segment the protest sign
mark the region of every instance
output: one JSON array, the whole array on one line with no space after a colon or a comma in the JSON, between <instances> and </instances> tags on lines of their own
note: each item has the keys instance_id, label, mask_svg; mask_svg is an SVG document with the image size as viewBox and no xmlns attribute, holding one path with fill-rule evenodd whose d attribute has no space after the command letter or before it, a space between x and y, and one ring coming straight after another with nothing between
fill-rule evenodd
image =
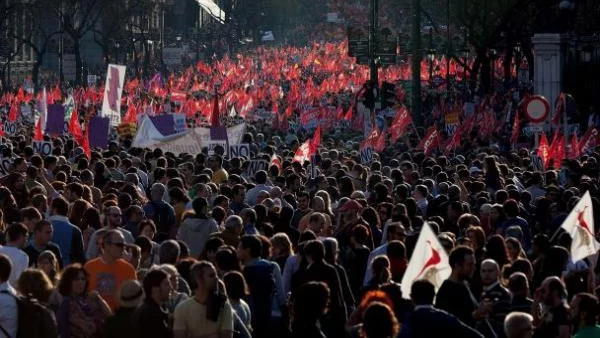
<instances>
[{"instance_id":1,"label":"protest sign","mask_svg":"<svg viewBox=\"0 0 600 338\"><path fill-rule=\"evenodd\" d=\"M109 127L110 119L107 117L100 117L96 116L89 121L88 129L89 127L89 141L90 147L106 148L108 144L109 134Z\"/></svg>"},{"instance_id":2,"label":"protest sign","mask_svg":"<svg viewBox=\"0 0 600 338\"><path fill-rule=\"evenodd\" d=\"M35 152L41 154L43 157L51 155L53 147L52 142L48 141L33 141L32 143L32 147L34 151Z\"/></svg>"},{"instance_id":3,"label":"protest sign","mask_svg":"<svg viewBox=\"0 0 600 338\"><path fill-rule=\"evenodd\" d=\"M102 109L99 113L99 116L109 118L110 126L118 126L121 122L121 99L125 76L126 66L110 64L109 63L107 71Z\"/></svg>"},{"instance_id":4,"label":"protest sign","mask_svg":"<svg viewBox=\"0 0 600 338\"><path fill-rule=\"evenodd\" d=\"M244 174L245 177L254 177L257 172L261 170L267 171L269 166L269 165L268 161L260 159L258 160L251 160L248 164L248 166L245 171Z\"/></svg>"},{"instance_id":5,"label":"protest sign","mask_svg":"<svg viewBox=\"0 0 600 338\"><path fill-rule=\"evenodd\" d=\"M229 156L230 158L241 157L250 158L250 149L249 144L245 143L243 144L230 145L229 150Z\"/></svg>"},{"instance_id":6,"label":"protest sign","mask_svg":"<svg viewBox=\"0 0 600 338\"><path fill-rule=\"evenodd\" d=\"M360 152L361 163L364 164L369 164L372 162L373 158L373 152L371 147L364 147L366 148L362 148Z\"/></svg>"},{"instance_id":7,"label":"protest sign","mask_svg":"<svg viewBox=\"0 0 600 338\"><path fill-rule=\"evenodd\" d=\"M62 135L64 131L65 115L65 109L63 105L59 104L52 104L47 107L48 111L46 125L46 133L54 135Z\"/></svg>"}]
</instances>

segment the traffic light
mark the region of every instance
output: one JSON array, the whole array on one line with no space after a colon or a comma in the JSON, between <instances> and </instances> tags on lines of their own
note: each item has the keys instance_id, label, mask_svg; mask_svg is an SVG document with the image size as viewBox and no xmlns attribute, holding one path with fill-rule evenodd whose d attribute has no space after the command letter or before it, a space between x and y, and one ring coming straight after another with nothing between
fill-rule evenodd
<instances>
[{"instance_id":1,"label":"traffic light","mask_svg":"<svg viewBox=\"0 0 600 338\"><path fill-rule=\"evenodd\" d=\"M383 82L382 84L381 93L381 110L385 109L389 107L393 107L397 102L396 95L396 91L395 84L387 82Z\"/></svg>"}]
</instances>

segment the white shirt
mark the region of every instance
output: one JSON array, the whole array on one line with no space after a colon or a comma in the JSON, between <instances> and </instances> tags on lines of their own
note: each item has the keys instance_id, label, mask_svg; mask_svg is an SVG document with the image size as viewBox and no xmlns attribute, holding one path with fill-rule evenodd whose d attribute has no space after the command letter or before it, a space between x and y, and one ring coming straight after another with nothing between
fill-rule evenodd
<instances>
[{"instance_id":1,"label":"white shirt","mask_svg":"<svg viewBox=\"0 0 600 338\"><path fill-rule=\"evenodd\" d=\"M19 278L21 274L29 265L29 258L27 254L22 250L18 248L9 246L0 246L0 254L4 254L9 257L12 265L11 273L9 279L10 285L16 285Z\"/></svg>"},{"instance_id":2,"label":"white shirt","mask_svg":"<svg viewBox=\"0 0 600 338\"><path fill-rule=\"evenodd\" d=\"M17 333L18 323L18 312L17 303L15 297L17 294L16 290L11 286L9 282L5 282L0 285L0 291L7 291L11 294L0 293L0 324L7 332L11 338L16 337ZM0 330L0 337L5 337L4 331Z\"/></svg>"},{"instance_id":3,"label":"white shirt","mask_svg":"<svg viewBox=\"0 0 600 338\"><path fill-rule=\"evenodd\" d=\"M368 258L367 267L365 272L365 276L363 282L363 286L367 286L369 282L373 277L373 271L371 265L374 259L378 256L382 255L386 255L388 243L386 243L374 249L370 254Z\"/></svg>"}]
</instances>

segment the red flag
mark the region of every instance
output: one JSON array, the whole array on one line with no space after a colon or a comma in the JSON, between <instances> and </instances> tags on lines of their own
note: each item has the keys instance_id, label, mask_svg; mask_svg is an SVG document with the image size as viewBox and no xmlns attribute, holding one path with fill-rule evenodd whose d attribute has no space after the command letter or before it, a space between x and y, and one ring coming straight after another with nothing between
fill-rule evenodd
<instances>
[{"instance_id":1,"label":"red flag","mask_svg":"<svg viewBox=\"0 0 600 338\"><path fill-rule=\"evenodd\" d=\"M380 134L376 141L373 149L378 152L382 152L385 148L386 142L386 135L385 128Z\"/></svg>"},{"instance_id":2,"label":"red flag","mask_svg":"<svg viewBox=\"0 0 600 338\"><path fill-rule=\"evenodd\" d=\"M581 154L585 154L591 150L597 145L599 131L595 128L588 129L588 130L585 133L581 138L579 144L579 153Z\"/></svg>"},{"instance_id":3,"label":"red flag","mask_svg":"<svg viewBox=\"0 0 600 338\"><path fill-rule=\"evenodd\" d=\"M83 140L83 135L81 127L79 122L79 118L77 109L73 109L70 119L69 124L69 130L73 136L73 137L77 143L81 145Z\"/></svg>"},{"instance_id":4,"label":"red flag","mask_svg":"<svg viewBox=\"0 0 600 338\"><path fill-rule=\"evenodd\" d=\"M0 137L6 136L5 135L2 122L0 119Z\"/></svg>"},{"instance_id":5,"label":"red flag","mask_svg":"<svg viewBox=\"0 0 600 338\"><path fill-rule=\"evenodd\" d=\"M552 141L548 151L549 159L553 159L554 168L558 168L561 162L565 157L565 146L564 144L565 140L563 135L562 135L556 130Z\"/></svg>"},{"instance_id":6,"label":"red flag","mask_svg":"<svg viewBox=\"0 0 600 338\"><path fill-rule=\"evenodd\" d=\"M130 102L128 106L128 109L123 119L123 123L137 123L137 112L136 108L133 103L134 102Z\"/></svg>"},{"instance_id":7,"label":"red flag","mask_svg":"<svg viewBox=\"0 0 600 338\"><path fill-rule=\"evenodd\" d=\"M215 91L215 93L213 105L213 111L211 117L211 123L212 127L219 127L220 125L219 101L218 92Z\"/></svg>"},{"instance_id":8,"label":"red flag","mask_svg":"<svg viewBox=\"0 0 600 338\"><path fill-rule=\"evenodd\" d=\"M391 128L391 142L396 142L402 135L407 126L412 123L412 118L406 107L402 106L396 113L396 115L392 123Z\"/></svg>"},{"instance_id":9,"label":"red flag","mask_svg":"<svg viewBox=\"0 0 600 338\"><path fill-rule=\"evenodd\" d=\"M14 102L11 106L9 113L8 119L10 122L14 122L17 120L18 114L18 107L16 102Z\"/></svg>"},{"instance_id":10,"label":"red flag","mask_svg":"<svg viewBox=\"0 0 600 338\"><path fill-rule=\"evenodd\" d=\"M549 150L548 141L544 132L542 134L539 142L537 154L541 158L544 165L544 168L546 168L548 164L550 156L549 155Z\"/></svg>"},{"instance_id":11,"label":"red flag","mask_svg":"<svg viewBox=\"0 0 600 338\"><path fill-rule=\"evenodd\" d=\"M87 158L90 159L91 159L91 151L89 141L89 122L87 126L86 125L85 133L83 136L82 144L81 145Z\"/></svg>"},{"instance_id":12,"label":"red flag","mask_svg":"<svg viewBox=\"0 0 600 338\"><path fill-rule=\"evenodd\" d=\"M520 131L520 127L519 112L520 111L516 110L513 124L513 128L511 137L510 141L514 144L517 142Z\"/></svg>"},{"instance_id":13,"label":"red flag","mask_svg":"<svg viewBox=\"0 0 600 338\"><path fill-rule=\"evenodd\" d=\"M312 138L310 144L310 150L311 154L315 154L316 153L321 142L321 129L320 125L318 125Z\"/></svg>"},{"instance_id":14,"label":"red flag","mask_svg":"<svg viewBox=\"0 0 600 338\"><path fill-rule=\"evenodd\" d=\"M577 139L577 135L573 134L571 139L569 152L568 153L568 158L571 159L575 159L579 157L580 156L578 140Z\"/></svg>"},{"instance_id":15,"label":"red flag","mask_svg":"<svg viewBox=\"0 0 600 338\"><path fill-rule=\"evenodd\" d=\"M438 147L440 142L439 138L439 134L436 127L434 126L429 128L425 135L417 147L417 149L422 149L427 157L434 149Z\"/></svg>"},{"instance_id":16,"label":"red flag","mask_svg":"<svg viewBox=\"0 0 600 338\"><path fill-rule=\"evenodd\" d=\"M41 122L41 118L39 118L34 129L34 141L43 141L43 134Z\"/></svg>"},{"instance_id":17,"label":"red flag","mask_svg":"<svg viewBox=\"0 0 600 338\"><path fill-rule=\"evenodd\" d=\"M444 151L447 155L449 153L454 149L461 145L461 135L462 131L460 127L455 130L453 135L452 136L448 141L444 147Z\"/></svg>"},{"instance_id":18,"label":"red flag","mask_svg":"<svg viewBox=\"0 0 600 338\"><path fill-rule=\"evenodd\" d=\"M371 132L367 137L361 144L361 145L360 149L369 147L374 148L379 138L380 134L380 133L377 127L374 127Z\"/></svg>"}]
</instances>

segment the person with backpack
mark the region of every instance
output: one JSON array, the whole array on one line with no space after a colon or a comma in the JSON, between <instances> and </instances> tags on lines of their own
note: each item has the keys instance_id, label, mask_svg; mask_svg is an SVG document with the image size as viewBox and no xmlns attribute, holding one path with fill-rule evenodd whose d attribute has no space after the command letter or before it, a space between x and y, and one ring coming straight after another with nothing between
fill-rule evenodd
<instances>
[{"instance_id":1,"label":"person with backpack","mask_svg":"<svg viewBox=\"0 0 600 338\"><path fill-rule=\"evenodd\" d=\"M17 291L10 285L9 280L12 268L12 265L9 257L4 254L0 254L0 331L7 337L16 337L18 320L16 296L17 296Z\"/></svg>"},{"instance_id":2,"label":"person with backpack","mask_svg":"<svg viewBox=\"0 0 600 338\"><path fill-rule=\"evenodd\" d=\"M51 310L41 303L29 296L20 296L8 281L12 267L9 257L0 253L0 337L19 338L58 338L58 330L56 320Z\"/></svg>"},{"instance_id":3,"label":"person with backpack","mask_svg":"<svg viewBox=\"0 0 600 338\"><path fill-rule=\"evenodd\" d=\"M165 202L163 198L165 194L166 188L162 183L154 183L151 188L150 195L150 201L143 207L146 217L154 221L157 228L156 241L159 243L167 239L174 239L177 231L176 224L176 219L175 212L172 206Z\"/></svg>"}]
</instances>

